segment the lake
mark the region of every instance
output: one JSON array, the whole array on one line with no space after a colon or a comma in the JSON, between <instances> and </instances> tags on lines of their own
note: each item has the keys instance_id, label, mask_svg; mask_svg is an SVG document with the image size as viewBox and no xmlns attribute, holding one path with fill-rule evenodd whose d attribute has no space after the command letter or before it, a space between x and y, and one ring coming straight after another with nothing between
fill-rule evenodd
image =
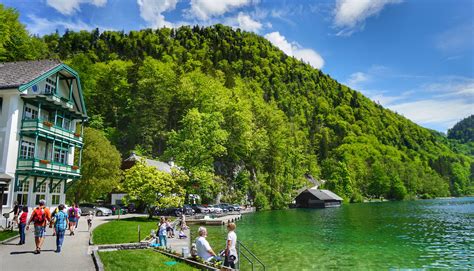
<instances>
[{"instance_id":1,"label":"lake","mask_svg":"<svg viewBox=\"0 0 474 271\"><path fill-rule=\"evenodd\" d=\"M414 269L427 268L474 269L474 197L465 198L391 202L346 204L339 208L319 209L296 209L259 212L245 215L237 224L238 239L255 253L267 266L267 270L319 270L324 269L365 270ZM226 233L225 227L208 226L208 239L216 252L224 248ZM193 235L197 226L193 226Z\"/></svg>"}]
</instances>

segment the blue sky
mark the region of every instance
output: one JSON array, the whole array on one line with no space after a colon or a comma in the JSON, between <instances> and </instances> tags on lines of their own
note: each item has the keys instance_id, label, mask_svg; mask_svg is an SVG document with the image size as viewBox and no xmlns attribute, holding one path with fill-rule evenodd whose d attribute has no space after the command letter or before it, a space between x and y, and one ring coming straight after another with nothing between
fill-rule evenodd
<instances>
[{"instance_id":1,"label":"blue sky","mask_svg":"<svg viewBox=\"0 0 474 271\"><path fill-rule=\"evenodd\" d=\"M87 29L134 30L150 27L154 28L166 26L173 27L189 24L207 25L221 23L257 33L265 37L289 55L302 59L341 82L363 93L370 98L423 126L444 132L456 122L474 113L474 0L449 0L336 0L318 1L302 0L298 1L260 0L36 0L0 0L6 6L16 8L21 14L20 19L31 33L41 35L68 28L74 30Z\"/></svg>"}]
</instances>

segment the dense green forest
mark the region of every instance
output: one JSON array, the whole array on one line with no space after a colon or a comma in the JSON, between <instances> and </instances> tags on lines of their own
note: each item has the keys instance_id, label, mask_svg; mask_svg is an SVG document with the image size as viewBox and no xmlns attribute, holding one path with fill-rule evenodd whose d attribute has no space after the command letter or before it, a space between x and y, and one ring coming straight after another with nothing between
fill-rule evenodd
<instances>
[{"instance_id":1,"label":"dense green forest","mask_svg":"<svg viewBox=\"0 0 474 271\"><path fill-rule=\"evenodd\" d=\"M27 59L59 58L80 73L91 127L105 131L107 137L125 157L133 150L142 155L167 161L172 160L183 168L190 180L184 186L188 193L200 193L205 201L212 201L217 197L230 201L250 199L260 208L283 208L290 202L296 190L308 184L305 174L327 180L324 186L348 200L359 201L366 197L382 197L396 199L473 194L473 155L460 151L443 134L424 128L368 99L359 92L346 87L322 72L301 61L287 55L260 36L221 25L140 30L128 33L113 31L67 31L62 35L55 33L40 38L30 36L18 22L16 11L0 7L0 33L7 33L0 36L0 61L11 61Z\"/></svg>"},{"instance_id":2,"label":"dense green forest","mask_svg":"<svg viewBox=\"0 0 474 271\"><path fill-rule=\"evenodd\" d=\"M460 141L462 143L467 143L474 142L474 115L465 118L459 122L455 124L452 128L448 130L448 138L451 139Z\"/></svg>"}]
</instances>

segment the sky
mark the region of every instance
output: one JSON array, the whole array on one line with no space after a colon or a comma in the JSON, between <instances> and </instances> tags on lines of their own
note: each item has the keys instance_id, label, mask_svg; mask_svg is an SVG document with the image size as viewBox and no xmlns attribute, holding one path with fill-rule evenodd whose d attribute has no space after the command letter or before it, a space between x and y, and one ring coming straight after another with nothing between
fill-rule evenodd
<instances>
[{"instance_id":1,"label":"sky","mask_svg":"<svg viewBox=\"0 0 474 271\"><path fill-rule=\"evenodd\" d=\"M136 30L146 28L177 27L184 25L209 25L220 23L256 33L266 38L287 54L302 60L319 69L338 81L362 93L373 100L425 127L444 132L460 120L474 113L474 0L336 0L187 0L0 0L5 6L16 8L20 13L20 19L32 34L43 35L56 31L63 32L66 28L72 30L91 30L97 27L102 30Z\"/></svg>"}]
</instances>

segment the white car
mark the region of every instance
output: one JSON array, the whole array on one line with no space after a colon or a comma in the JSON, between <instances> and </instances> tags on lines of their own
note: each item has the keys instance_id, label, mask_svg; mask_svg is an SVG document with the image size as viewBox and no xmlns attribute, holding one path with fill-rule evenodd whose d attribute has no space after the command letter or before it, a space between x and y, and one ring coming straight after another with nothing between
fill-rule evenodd
<instances>
[{"instance_id":1,"label":"white car","mask_svg":"<svg viewBox=\"0 0 474 271\"><path fill-rule=\"evenodd\" d=\"M215 205L209 205L208 208L209 208L211 213L215 213L218 214L223 213L223 209Z\"/></svg>"}]
</instances>

